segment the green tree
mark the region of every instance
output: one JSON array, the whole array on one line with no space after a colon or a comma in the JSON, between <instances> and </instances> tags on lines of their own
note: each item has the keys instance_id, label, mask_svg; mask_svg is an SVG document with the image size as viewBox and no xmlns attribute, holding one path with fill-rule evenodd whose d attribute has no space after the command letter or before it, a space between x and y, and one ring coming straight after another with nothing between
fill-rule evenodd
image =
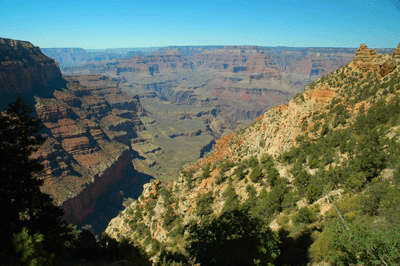
<instances>
[{"instance_id":1,"label":"green tree","mask_svg":"<svg viewBox=\"0 0 400 266\"><path fill-rule=\"evenodd\" d=\"M346 230L338 220L336 220L328 226L326 233L331 235L330 249L329 258L335 265L384 265L383 261L388 265L398 265L400 262L400 232L398 227L386 227L385 224L376 224L375 222L367 220L362 220L356 221L350 226L350 230Z\"/></svg>"},{"instance_id":2,"label":"green tree","mask_svg":"<svg viewBox=\"0 0 400 266\"><path fill-rule=\"evenodd\" d=\"M357 147L357 152L355 158L351 163L352 169L356 172L361 172L365 178L364 180L369 182L380 173L380 172L386 165L386 155L383 149L383 146L380 140L381 133L376 130L370 130L368 134L361 138Z\"/></svg>"},{"instance_id":3,"label":"green tree","mask_svg":"<svg viewBox=\"0 0 400 266\"><path fill-rule=\"evenodd\" d=\"M263 176L262 169L260 165L256 165L252 170L252 171L250 175L250 179L254 182L258 182L262 180Z\"/></svg>"},{"instance_id":4,"label":"green tree","mask_svg":"<svg viewBox=\"0 0 400 266\"><path fill-rule=\"evenodd\" d=\"M239 210L234 210L225 212L219 217L206 224L193 224L189 229L190 233L188 251L191 256L196 258L196 261L203 265L266 265L273 262L280 252L277 249L278 240L277 236L270 228L265 226L262 220L257 218L251 217L246 209Z\"/></svg>"},{"instance_id":5,"label":"green tree","mask_svg":"<svg viewBox=\"0 0 400 266\"><path fill-rule=\"evenodd\" d=\"M35 119L33 109L24 102L21 98L17 98L16 102L10 103L8 108L0 114L0 180L1 184L0 189L0 203L3 208L2 218L0 221L0 233L6 248L10 250L13 246L12 242L13 234L21 232L25 226L34 237L37 233L44 236L43 247L50 252L55 251L60 248L59 244L63 242L58 236L65 231L61 219L63 213L62 209L54 205L50 196L41 192L40 187L44 182L39 176L43 168L39 160L31 157L34 152L36 152L45 140L41 135L41 122Z\"/></svg>"},{"instance_id":6,"label":"green tree","mask_svg":"<svg viewBox=\"0 0 400 266\"><path fill-rule=\"evenodd\" d=\"M46 251L43 247L43 243L44 237L42 234L38 233L34 234L33 236L29 235L28 229L25 226L20 233L13 235L13 242L15 246L16 252L20 254L21 260L23 262L28 266L41 266L52 265L54 258L54 253L50 253Z\"/></svg>"},{"instance_id":7,"label":"green tree","mask_svg":"<svg viewBox=\"0 0 400 266\"><path fill-rule=\"evenodd\" d=\"M211 206L214 200L213 193L212 191L207 192L209 193L199 194L198 195L196 200L196 204L197 206L196 211L197 215L201 216L202 217L207 215L212 214L213 211Z\"/></svg>"}]
</instances>

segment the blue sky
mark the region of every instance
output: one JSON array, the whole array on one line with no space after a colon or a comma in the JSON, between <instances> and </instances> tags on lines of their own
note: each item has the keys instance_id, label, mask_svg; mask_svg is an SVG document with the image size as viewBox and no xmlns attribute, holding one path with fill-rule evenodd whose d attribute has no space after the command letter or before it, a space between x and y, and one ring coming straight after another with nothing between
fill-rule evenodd
<instances>
[{"instance_id":1,"label":"blue sky","mask_svg":"<svg viewBox=\"0 0 400 266\"><path fill-rule=\"evenodd\" d=\"M312 47L357 47L364 42L371 48L396 47L400 41L400 0L371 0L361 1L357 0L337 1L311 0L283 1L243 1L239 0L221 1L213 0L157 1L149 0L144 1L96 0L29 0L0 0L0 37L28 41L43 48L58 47L79 47L87 49L152 47L175 45L246 45Z\"/></svg>"}]
</instances>

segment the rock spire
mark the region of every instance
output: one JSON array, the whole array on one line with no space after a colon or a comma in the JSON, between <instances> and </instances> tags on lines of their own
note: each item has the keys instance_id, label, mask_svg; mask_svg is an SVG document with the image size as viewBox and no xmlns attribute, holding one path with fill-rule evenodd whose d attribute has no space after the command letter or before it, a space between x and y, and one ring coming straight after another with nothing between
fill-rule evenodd
<instances>
[{"instance_id":1,"label":"rock spire","mask_svg":"<svg viewBox=\"0 0 400 266\"><path fill-rule=\"evenodd\" d=\"M373 49L369 49L366 44L361 44L356 53L354 57L354 62L357 62L362 64L364 63L368 63L376 57L376 51Z\"/></svg>"},{"instance_id":2,"label":"rock spire","mask_svg":"<svg viewBox=\"0 0 400 266\"><path fill-rule=\"evenodd\" d=\"M395 56L400 56L400 42L399 44L395 50Z\"/></svg>"}]
</instances>

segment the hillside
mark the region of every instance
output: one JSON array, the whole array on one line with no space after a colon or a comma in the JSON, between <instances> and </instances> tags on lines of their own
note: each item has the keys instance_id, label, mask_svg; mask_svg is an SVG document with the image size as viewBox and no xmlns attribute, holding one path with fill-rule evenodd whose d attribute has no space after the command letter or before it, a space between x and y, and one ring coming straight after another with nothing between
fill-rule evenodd
<instances>
[{"instance_id":1,"label":"hillside","mask_svg":"<svg viewBox=\"0 0 400 266\"><path fill-rule=\"evenodd\" d=\"M126 209L110 222L106 233L116 239L128 238L137 240L153 257L184 262L194 258L203 265L218 265L219 252L226 258L240 258L233 250L229 252L210 239L230 230L239 217L244 221L251 219L262 221L264 228L269 227L273 229L276 238L270 235L267 242L277 249L267 251L268 247L259 246L270 258L262 258L277 265L345 265L354 264L375 265L380 264L395 265L400 263L399 184L400 133L399 129L400 95L400 43L394 54L379 55L363 43L357 50L353 61L328 75L310 83L304 93L298 94L286 105L281 105L265 113L249 126L238 132L230 134L217 141L215 151L205 158L186 167L178 178L163 188L158 180L144 186L144 191L138 200L125 200ZM235 218L230 225L224 223L227 216ZM215 254L206 256L205 251Z\"/></svg>"}]
</instances>

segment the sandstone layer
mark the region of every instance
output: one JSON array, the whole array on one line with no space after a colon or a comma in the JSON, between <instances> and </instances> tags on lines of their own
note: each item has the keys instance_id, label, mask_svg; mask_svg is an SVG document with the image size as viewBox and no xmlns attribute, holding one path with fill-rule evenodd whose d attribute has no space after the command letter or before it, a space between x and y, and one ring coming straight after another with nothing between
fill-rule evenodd
<instances>
[{"instance_id":1,"label":"sandstone layer","mask_svg":"<svg viewBox=\"0 0 400 266\"><path fill-rule=\"evenodd\" d=\"M36 108L38 116L43 122L46 128L47 142L35 155L45 163L45 182L43 190L52 195L58 204L63 206L69 222L80 223L90 214L94 212L96 199L109 191L111 187L119 182L124 176L121 172L131 164L131 141L137 138L137 132L145 129L138 115L144 111L137 98L130 97L118 89L118 85L105 76L88 75L84 76L66 77L65 85L55 90L53 98L36 98Z\"/></svg>"}]
</instances>

